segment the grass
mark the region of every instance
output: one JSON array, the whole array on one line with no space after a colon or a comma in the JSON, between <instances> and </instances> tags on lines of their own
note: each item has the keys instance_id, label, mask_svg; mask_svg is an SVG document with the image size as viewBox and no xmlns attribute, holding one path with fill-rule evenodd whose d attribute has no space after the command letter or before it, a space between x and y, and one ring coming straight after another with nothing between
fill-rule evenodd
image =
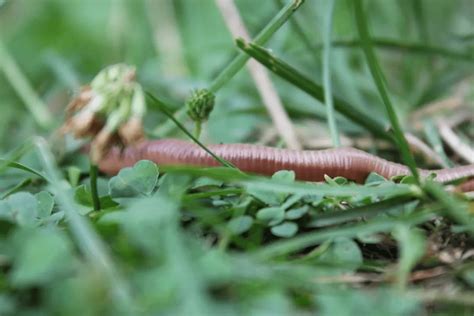
<instances>
[{"instance_id":1,"label":"grass","mask_svg":"<svg viewBox=\"0 0 474 316\"><path fill-rule=\"evenodd\" d=\"M421 156L413 156L402 135L408 131L428 143L443 159L445 165L463 164L456 152L446 147L436 128L437 115L423 118L418 131L408 117L431 101L455 96L459 83L472 90L469 75L473 60L469 29L472 25L463 1L330 1L326 7L319 1L236 2L253 39L250 43L239 40L232 43L213 1L169 1L175 15L172 26L155 17L146 1L121 1L119 11L112 0L72 2L43 0L33 2L0 2L0 108L0 188L0 315L52 314L67 315L219 315L224 314L419 315L468 315L474 312L472 301L474 267L469 252L473 247L473 196L452 191L452 187L409 176L389 180L371 173L362 185L340 177L317 183L296 182L291 171L280 171L269 178L245 173L208 150L207 143L265 143L278 146L266 133L273 129L259 101L257 92L243 66L251 57L268 69L303 144L321 141L337 146L349 139L369 152L412 167L434 167ZM146 131L170 137L184 137L198 144L222 165L215 168L158 165L144 160L112 177L97 173L75 139L60 137L55 128L63 122L63 111L78 83L85 84L104 66L121 61L137 65L138 80L147 92ZM204 86L218 93L215 106L198 140L191 132L194 123L182 115L186 99L192 90ZM168 54L184 54L171 59L156 53L152 34L156 28L177 27L179 49ZM467 142L472 142L472 128L464 122L452 128ZM186 69L186 78L161 69ZM163 65L170 60L186 65ZM126 27L115 28L120 20Z\"/></svg>"}]
</instances>

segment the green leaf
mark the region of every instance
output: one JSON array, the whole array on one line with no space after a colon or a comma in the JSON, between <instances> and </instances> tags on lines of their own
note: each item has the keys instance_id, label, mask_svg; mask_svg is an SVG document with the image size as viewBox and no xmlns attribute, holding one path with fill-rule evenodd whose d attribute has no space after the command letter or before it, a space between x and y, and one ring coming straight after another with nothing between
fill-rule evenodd
<instances>
[{"instance_id":1,"label":"green leaf","mask_svg":"<svg viewBox=\"0 0 474 316\"><path fill-rule=\"evenodd\" d=\"M37 202L37 207L38 217L41 218L45 218L51 215L54 205L54 200L53 196L49 193L45 191L41 191L35 195Z\"/></svg>"},{"instance_id":2,"label":"green leaf","mask_svg":"<svg viewBox=\"0 0 474 316\"><path fill-rule=\"evenodd\" d=\"M192 189L194 189L206 187L221 187L223 183L223 181L218 180L207 177L201 177L197 179L193 182Z\"/></svg>"},{"instance_id":3,"label":"green leaf","mask_svg":"<svg viewBox=\"0 0 474 316\"><path fill-rule=\"evenodd\" d=\"M352 239L344 237L336 237L333 241L327 251L320 256L319 260L325 263L329 263L335 266L339 266L344 269L354 270L358 268L362 264L363 260L362 254L357 244Z\"/></svg>"},{"instance_id":4,"label":"green leaf","mask_svg":"<svg viewBox=\"0 0 474 316\"><path fill-rule=\"evenodd\" d=\"M287 198L289 194L285 192L275 192L271 190L260 189L249 187L248 189L248 193L265 203L269 205L274 205L272 206L280 205ZM272 182L279 183L290 184L295 182L295 175L294 171L280 170L273 174L270 181Z\"/></svg>"},{"instance_id":5,"label":"green leaf","mask_svg":"<svg viewBox=\"0 0 474 316\"><path fill-rule=\"evenodd\" d=\"M399 287L405 287L411 270L423 256L426 250L426 239L422 232L416 228L411 228L406 225L398 225L394 231L394 235L398 242L399 246L399 256L398 283Z\"/></svg>"},{"instance_id":6,"label":"green leaf","mask_svg":"<svg viewBox=\"0 0 474 316\"><path fill-rule=\"evenodd\" d=\"M235 235L239 235L249 230L251 227L253 223L253 218L247 215L243 215L232 219L228 222L227 227L231 233Z\"/></svg>"},{"instance_id":7,"label":"green leaf","mask_svg":"<svg viewBox=\"0 0 474 316\"><path fill-rule=\"evenodd\" d=\"M91 193L89 189L86 185L80 185L75 189L74 193L74 197L75 201L79 204L80 208L78 211L81 215L85 215L89 213L93 210L93 203ZM118 206L119 204L113 200L109 195L100 197L100 202L102 210L104 210Z\"/></svg>"},{"instance_id":8,"label":"green leaf","mask_svg":"<svg viewBox=\"0 0 474 316\"><path fill-rule=\"evenodd\" d=\"M117 176L110 179L109 184L109 194L113 197L132 197L142 195L147 196L151 194L156 185L158 180L159 172L157 165L151 161L143 160L138 162L132 167L122 169Z\"/></svg>"},{"instance_id":9,"label":"green leaf","mask_svg":"<svg viewBox=\"0 0 474 316\"><path fill-rule=\"evenodd\" d=\"M5 200L1 202L0 209L0 213L2 217L12 222L16 222L20 226L32 226L36 225L38 212L37 207L37 201L35 197L30 193L24 192L20 192L11 195Z\"/></svg>"},{"instance_id":10,"label":"green leaf","mask_svg":"<svg viewBox=\"0 0 474 316\"><path fill-rule=\"evenodd\" d=\"M285 213L284 209L280 207L268 207L259 210L256 215L257 219L261 221L270 226L276 225L277 224L283 221Z\"/></svg>"},{"instance_id":11,"label":"green leaf","mask_svg":"<svg viewBox=\"0 0 474 316\"><path fill-rule=\"evenodd\" d=\"M378 185L382 183L388 181L384 177L374 172L371 172L365 181L365 185Z\"/></svg>"},{"instance_id":12,"label":"green leaf","mask_svg":"<svg viewBox=\"0 0 474 316\"><path fill-rule=\"evenodd\" d=\"M271 229L272 234L276 236L281 237L288 238L293 236L297 233L298 229L298 225L292 222L283 222L282 224L275 226L274 225Z\"/></svg>"},{"instance_id":13,"label":"green leaf","mask_svg":"<svg viewBox=\"0 0 474 316\"><path fill-rule=\"evenodd\" d=\"M25 171L41 178L46 181L48 180L43 174L38 171L23 164L13 161L11 161L3 159L0 158L0 164L4 165L11 168L15 168L16 169Z\"/></svg>"},{"instance_id":14,"label":"green leaf","mask_svg":"<svg viewBox=\"0 0 474 316\"><path fill-rule=\"evenodd\" d=\"M75 166L72 166L67 169L68 180L70 183L72 187L76 187L79 183L81 173L81 169Z\"/></svg>"},{"instance_id":15,"label":"green leaf","mask_svg":"<svg viewBox=\"0 0 474 316\"><path fill-rule=\"evenodd\" d=\"M466 281L471 287L474 287L474 268L470 268L463 272L462 272L461 276L465 282Z\"/></svg>"},{"instance_id":16,"label":"green leaf","mask_svg":"<svg viewBox=\"0 0 474 316\"><path fill-rule=\"evenodd\" d=\"M281 170L274 173L271 178L278 181L286 183L291 183L295 181L295 171Z\"/></svg>"},{"instance_id":17,"label":"green leaf","mask_svg":"<svg viewBox=\"0 0 474 316\"><path fill-rule=\"evenodd\" d=\"M347 184L348 182L348 180L346 178L337 176L339 177L332 178L326 175L324 175L324 178L327 183L331 185L337 186Z\"/></svg>"},{"instance_id":18,"label":"green leaf","mask_svg":"<svg viewBox=\"0 0 474 316\"><path fill-rule=\"evenodd\" d=\"M317 296L317 301L321 308L320 315L325 316L349 316L356 315L377 316L381 315L392 316L419 315L421 311L420 306L415 298L409 295L405 295L401 292L381 288L376 290L363 290L335 289L331 291L321 291Z\"/></svg>"},{"instance_id":19,"label":"green leaf","mask_svg":"<svg viewBox=\"0 0 474 316\"><path fill-rule=\"evenodd\" d=\"M305 205L300 207L288 210L285 214L285 218L291 220L299 219L300 218L306 214L309 210L309 206L307 205Z\"/></svg>"},{"instance_id":20,"label":"green leaf","mask_svg":"<svg viewBox=\"0 0 474 316\"><path fill-rule=\"evenodd\" d=\"M16 309L16 305L15 301L13 297L5 294L0 294L0 315L14 315Z\"/></svg>"},{"instance_id":21,"label":"green leaf","mask_svg":"<svg viewBox=\"0 0 474 316\"><path fill-rule=\"evenodd\" d=\"M45 284L65 275L73 266L72 247L66 235L61 231L49 229L40 229L33 231L21 231L16 234L13 239L13 244L15 245L14 268L11 277L12 284L17 287L25 287Z\"/></svg>"}]
</instances>

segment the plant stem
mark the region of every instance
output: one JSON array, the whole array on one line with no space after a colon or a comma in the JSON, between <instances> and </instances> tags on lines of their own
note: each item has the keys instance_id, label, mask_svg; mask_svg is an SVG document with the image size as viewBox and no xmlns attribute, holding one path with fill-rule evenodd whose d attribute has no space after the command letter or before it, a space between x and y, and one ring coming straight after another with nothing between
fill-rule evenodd
<instances>
[{"instance_id":1,"label":"plant stem","mask_svg":"<svg viewBox=\"0 0 474 316\"><path fill-rule=\"evenodd\" d=\"M262 45L266 43L270 38L290 17L301 5L305 0L292 0L284 7L277 14L256 36L253 41L258 44ZM231 79L235 76L235 75L245 64L249 58L247 54L240 52L209 86L209 90L214 93L215 93Z\"/></svg>"},{"instance_id":2,"label":"plant stem","mask_svg":"<svg viewBox=\"0 0 474 316\"><path fill-rule=\"evenodd\" d=\"M429 195L439 202L443 206L446 211L447 215L454 221L464 226L469 232L471 236L474 236L474 221L469 211L469 206L465 203L446 192L440 184L430 181L429 181L424 184L423 189Z\"/></svg>"},{"instance_id":3,"label":"plant stem","mask_svg":"<svg viewBox=\"0 0 474 316\"><path fill-rule=\"evenodd\" d=\"M86 218L80 215L77 211L77 206L69 192L70 187L65 180L61 177L57 167L54 162L54 158L45 140L39 137L36 142L38 153L52 189L59 204L63 209L67 219L66 222L81 251L90 264L100 272L108 282L107 286L110 291L113 303L120 312L125 315L131 315L136 314L137 310L135 303L131 295L129 285L117 269L107 250L106 246L94 230Z\"/></svg>"},{"instance_id":4,"label":"plant stem","mask_svg":"<svg viewBox=\"0 0 474 316\"><path fill-rule=\"evenodd\" d=\"M346 237L351 238L362 232L365 234L373 234L375 233L389 231L401 223L408 223L412 225L416 225L427 221L437 216L431 211L415 212L407 216L399 218L394 218L390 221L378 219L346 226L341 226L334 228L327 228L308 233L302 234L287 240L282 240L271 243L266 246L261 248L254 252L254 257L259 260L268 260L274 257L286 255L304 248L318 244L335 237Z\"/></svg>"},{"instance_id":5,"label":"plant stem","mask_svg":"<svg viewBox=\"0 0 474 316\"><path fill-rule=\"evenodd\" d=\"M195 135L196 139L199 139L200 138L202 123L201 121L196 121L195 124L194 137Z\"/></svg>"},{"instance_id":6,"label":"plant stem","mask_svg":"<svg viewBox=\"0 0 474 316\"><path fill-rule=\"evenodd\" d=\"M362 7L362 0L355 0L354 3L357 27L362 44L362 47L367 60L368 65L374 81L384 104L393 129L394 135L403 160L410 169L417 182L419 182L419 175L414 158L409 148L394 108L391 102L385 87L386 81L373 50L369 31L366 23L367 18Z\"/></svg>"},{"instance_id":7,"label":"plant stem","mask_svg":"<svg viewBox=\"0 0 474 316\"><path fill-rule=\"evenodd\" d=\"M220 157L215 154L211 151L187 130L173 115L170 110L166 108L165 104L148 92L145 94L152 100L154 105L167 116L171 120L189 137L198 145L216 160L224 166L229 168L238 169L234 165Z\"/></svg>"},{"instance_id":8,"label":"plant stem","mask_svg":"<svg viewBox=\"0 0 474 316\"><path fill-rule=\"evenodd\" d=\"M99 211L101 208L99 194L98 196L97 181L98 169L97 165L91 162L90 165L90 178L91 196L93 204L93 207L94 211Z\"/></svg>"},{"instance_id":9,"label":"plant stem","mask_svg":"<svg viewBox=\"0 0 474 316\"><path fill-rule=\"evenodd\" d=\"M324 100L324 89L294 68L285 62L273 55L265 49L260 46L253 43L247 43L241 39L237 39L237 46L270 70L279 76L321 102ZM354 106L338 98L334 98L334 106L337 111L362 127L366 129L376 136L387 140L394 141L393 135L389 134L378 120L359 110Z\"/></svg>"},{"instance_id":10,"label":"plant stem","mask_svg":"<svg viewBox=\"0 0 474 316\"><path fill-rule=\"evenodd\" d=\"M52 117L47 107L34 90L26 77L22 72L14 59L10 54L0 38L0 71L3 71L7 79L32 115L38 125L44 128L50 127L52 123Z\"/></svg>"},{"instance_id":11,"label":"plant stem","mask_svg":"<svg viewBox=\"0 0 474 316\"><path fill-rule=\"evenodd\" d=\"M340 140L335 118L334 109L333 99L332 94L330 58L331 52L331 40L332 24L333 16L334 12L335 0L327 0L327 7L326 20L324 24L323 47L324 45L323 54L323 79L324 95L324 99L326 106L327 115L327 119L330 131L332 142L334 147L340 147Z\"/></svg>"},{"instance_id":12,"label":"plant stem","mask_svg":"<svg viewBox=\"0 0 474 316\"><path fill-rule=\"evenodd\" d=\"M447 58L450 58L456 61L474 62L474 55L467 53L454 51L441 47L433 46L421 43L404 43L399 41L395 39L383 38L372 38L372 42L373 46L383 49L391 49L410 52L413 53L437 55ZM342 47L340 48L349 47L356 47L362 45L361 41L356 39L350 40L336 40L332 42L332 47ZM323 45L318 45L317 48L321 49Z\"/></svg>"},{"instance_id":13,"label":"plant stem","mask_svg":"<svg viewBox=\"0 0 474 316\"><path fill-rule=\"evenodd\" d=\"M271 37L291 16L299 7L303 4L304 0L292 0L277 13L277 14L256 36L254 40L256 43L265 44ZM211 83L208 89L210 92L215 93L238 73L245 65L249 58L247 54L240 52L222 71ZM153 133L158 136L163 136L170 132L173 128L173 121L167 120L161 127L156 129ZM186 109L183 107L175 112L174 116L178 118L184 118L185 116Z\"/></svg>"}]
</instances>

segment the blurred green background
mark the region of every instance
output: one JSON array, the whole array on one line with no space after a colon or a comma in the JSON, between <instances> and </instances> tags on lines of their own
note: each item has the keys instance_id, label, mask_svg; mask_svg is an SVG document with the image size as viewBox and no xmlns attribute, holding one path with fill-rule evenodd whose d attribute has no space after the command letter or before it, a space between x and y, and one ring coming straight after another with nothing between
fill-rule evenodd
<instances>
[{"instance_id":1,"label":"blurred green background","mask_svg":"<svg viewBox=\"0 0 474 316\"><path fill-rule=\"evenodd\" d=\"M80 85L88 82L103 67L120 61L137 65L140 81L147 89L179 107L193 88L206 87L238 52L217 8L212 0L5 0L0 2L0 34L4 47L46 106L55 121L49 129L39 129L21 97L22 92L13 90L11 79L0 73L0 131L2 152L34 134L47 134L61 123L64 106ZM473 51L473 3L469 0L446 1L442 0L418 1L366 1L373 36L392 39L399 43L419 43L462 52ZM472 63L438 55L414 53L398 49L378 50L388 82L389 88L402 120L414 109L450 91L453 85L472 72ZM244 69L217 95L217 106L211 117L206 134L208 140L216 142L247 141L254 137L258 126L270 122L252 81ZM302 71L316 81L321 82L321 35L322 1L313 0L306 2L291 21L275 34L267 46L279 56ZM333 92L383 120L385 116L359 48L338 48L333 49ZM298 125L298 118L314 117L324 122L324 111L321 104L276 77L275 83L287 109ZM238 0L237 4L250 34L256 34L279 11L280 1L264 1ZM334 40L351 40L357 38L351 2L340 0L336 5L333 34ZM158 112L148 116L148 128L153 129L164 119ZM340 128L348 133L357 132L349 123ZM305 42L295 28L297 22L309 43ZM3 53L0 57L0 70L6 62Z\"/></svg>"},{"instance_id":2,"label":"blurred green background","mask_svg":"<svg viewBox=\"0 0 474 316\"><path fill-rule=\"evenodd\" d=\"M87 175L88 161L81 165L75 162L62 169L72 187L58 193L40 179L21 170L5 172L7 166L3 161L0 188L6 198L0 201L0 314L43 315L112 315L127 303L110 294L131 286L135 305L143 310L170 315L188 314L243 315L309 315L316 311L323 315L425 315L433 309L419 298L425 294L425 284L410 283L403 291L393 288L399 257L424 255L425 244L441 236L439 243L462 243L463 226L450 227L440 218L417 225L399 218L415 216L429 208L439 213L439 203L419 196L388 206L373 206L394 212L355 222L355 217L325 229L328 238L310 251L300 244L304 256L276 255L267 260L257 260L253 253L280 239L270 235L268 227L252 219L257 211L275 199L280 203L286 194L255 189L241 194L217 197L211 192L204 200L195 196L210 190L241 189L202 176L192 183L190 178L168 173L164 177L153 163L145 173L125 171L122 175L129 185L144 184L147 190L135 192L133 196L107 196L107 189L123 178L100 178L99 185L106 206L99 212L92 212ZM140 84L178 110L193 89L206 87L239 52L213 0L0 0L0 155L18 147L37 135L48 137L63 123L64 109L72 96L106 66L120 62L136 65ZM408 120L412 112L432 101L453 94L457 85L473 75L474 45L474 6L472 0L364 0L369 25L376 42L381 39L390 40L390 47L376 46L392 100L406 131L413 130ZM333 93L381 121L388 121L362 52L352 41L358 38L353 11L353 0L337 0L332 37L339 43L332 50ZM204 131L204 142L253 142L260 139L272 125L251 78L244 69L217 93L216 106ZM315 81L321 82L323 0L306 0L299 10L264 46ZM297 205L302 216L299 231L303 237L320 231L319 214L338 216L342 210L379 202L371 183L359 187L361 193L350 197L314 195ZM329 139L323 105L288 83L270 74L296 128L304 127L310 119L309 137ZM74 222L64 217L69 195L74 195L75 203L70 209L85 216L110 253L119 274L102 276L91 263L82 243L91 235L79 234L71 229ZM467 315L470 296L472 284L472 262L469 269L446 272L447 278L434 281L433 288L446 288L460 298L448 297L441 303L452 300L454 305L438 308L438 314L455 311L454 304ZM250 34L257 34L275 15L286 1L235 0ZM314 277L346 277L359 268L385 277L351 284L351 279L315 282ZM347 136L366 135L365 131L338 116L338 127ZM150 109L146 124L147 131L153 131L166 120L163 114ZM247 228L228 239L228 226L240 228L237 216L252 220ZM409 269L423 259L424 268L437 267L431 253L408 262ZM36 155L30 155L22 160L29 167L45 170ZM366 235L365 228L380 225L385 237ZM50 116L52 121L41 126L36 117ZM346 228L357 233L357 242L347 233ZM38 219L33 214L39 209L45 213ZM408 250L400 255L397 249L400 245ZM394 192L405 187L392 184ZM291 179L291 174L282 172L281 177ZM232 184L232 176L222 175ZM359 248L364 243L364 258Z\"/></svg>"}]
</instances>

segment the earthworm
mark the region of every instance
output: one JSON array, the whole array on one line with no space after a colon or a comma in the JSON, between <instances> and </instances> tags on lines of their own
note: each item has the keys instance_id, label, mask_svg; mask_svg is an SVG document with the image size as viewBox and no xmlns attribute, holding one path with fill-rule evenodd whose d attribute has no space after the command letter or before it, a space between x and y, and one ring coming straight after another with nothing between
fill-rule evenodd
<instances>
[{"instance_id":1,"label":"earthworm","mask_svg":"<svg viewBox=\"0 0 474 316\"><path fill-rule=\"evenodd\" d=\"M257 174L270 175L279 170L294 170L297 179L308 181L323 181L325 175L332 177L341 176L362 184L370 172L375 172L388 179L394 176L411 174L407 166L389 161L354 148L347 147L322 150L297 150L283 149L247 144L218 144L207 147L217 155L230 162L243 171ZM145 141L135 146L128 146L122 151L114 147L99 164L99 169L103 172L111 175L116 173L122 168L134 165L137 161L145 159L153 161L159 165L186 165L211 167L220 165L217 161L200 147L194 143L175 139L164 139L160 140ZM432 173L436 174L436 181L443 183L466 178L474 178L474 164L446 169L431 170L419 169L421 177L426 177ZM468 182L463 186L470 191L473 185Z\"/></svg>"}]
</instances>

